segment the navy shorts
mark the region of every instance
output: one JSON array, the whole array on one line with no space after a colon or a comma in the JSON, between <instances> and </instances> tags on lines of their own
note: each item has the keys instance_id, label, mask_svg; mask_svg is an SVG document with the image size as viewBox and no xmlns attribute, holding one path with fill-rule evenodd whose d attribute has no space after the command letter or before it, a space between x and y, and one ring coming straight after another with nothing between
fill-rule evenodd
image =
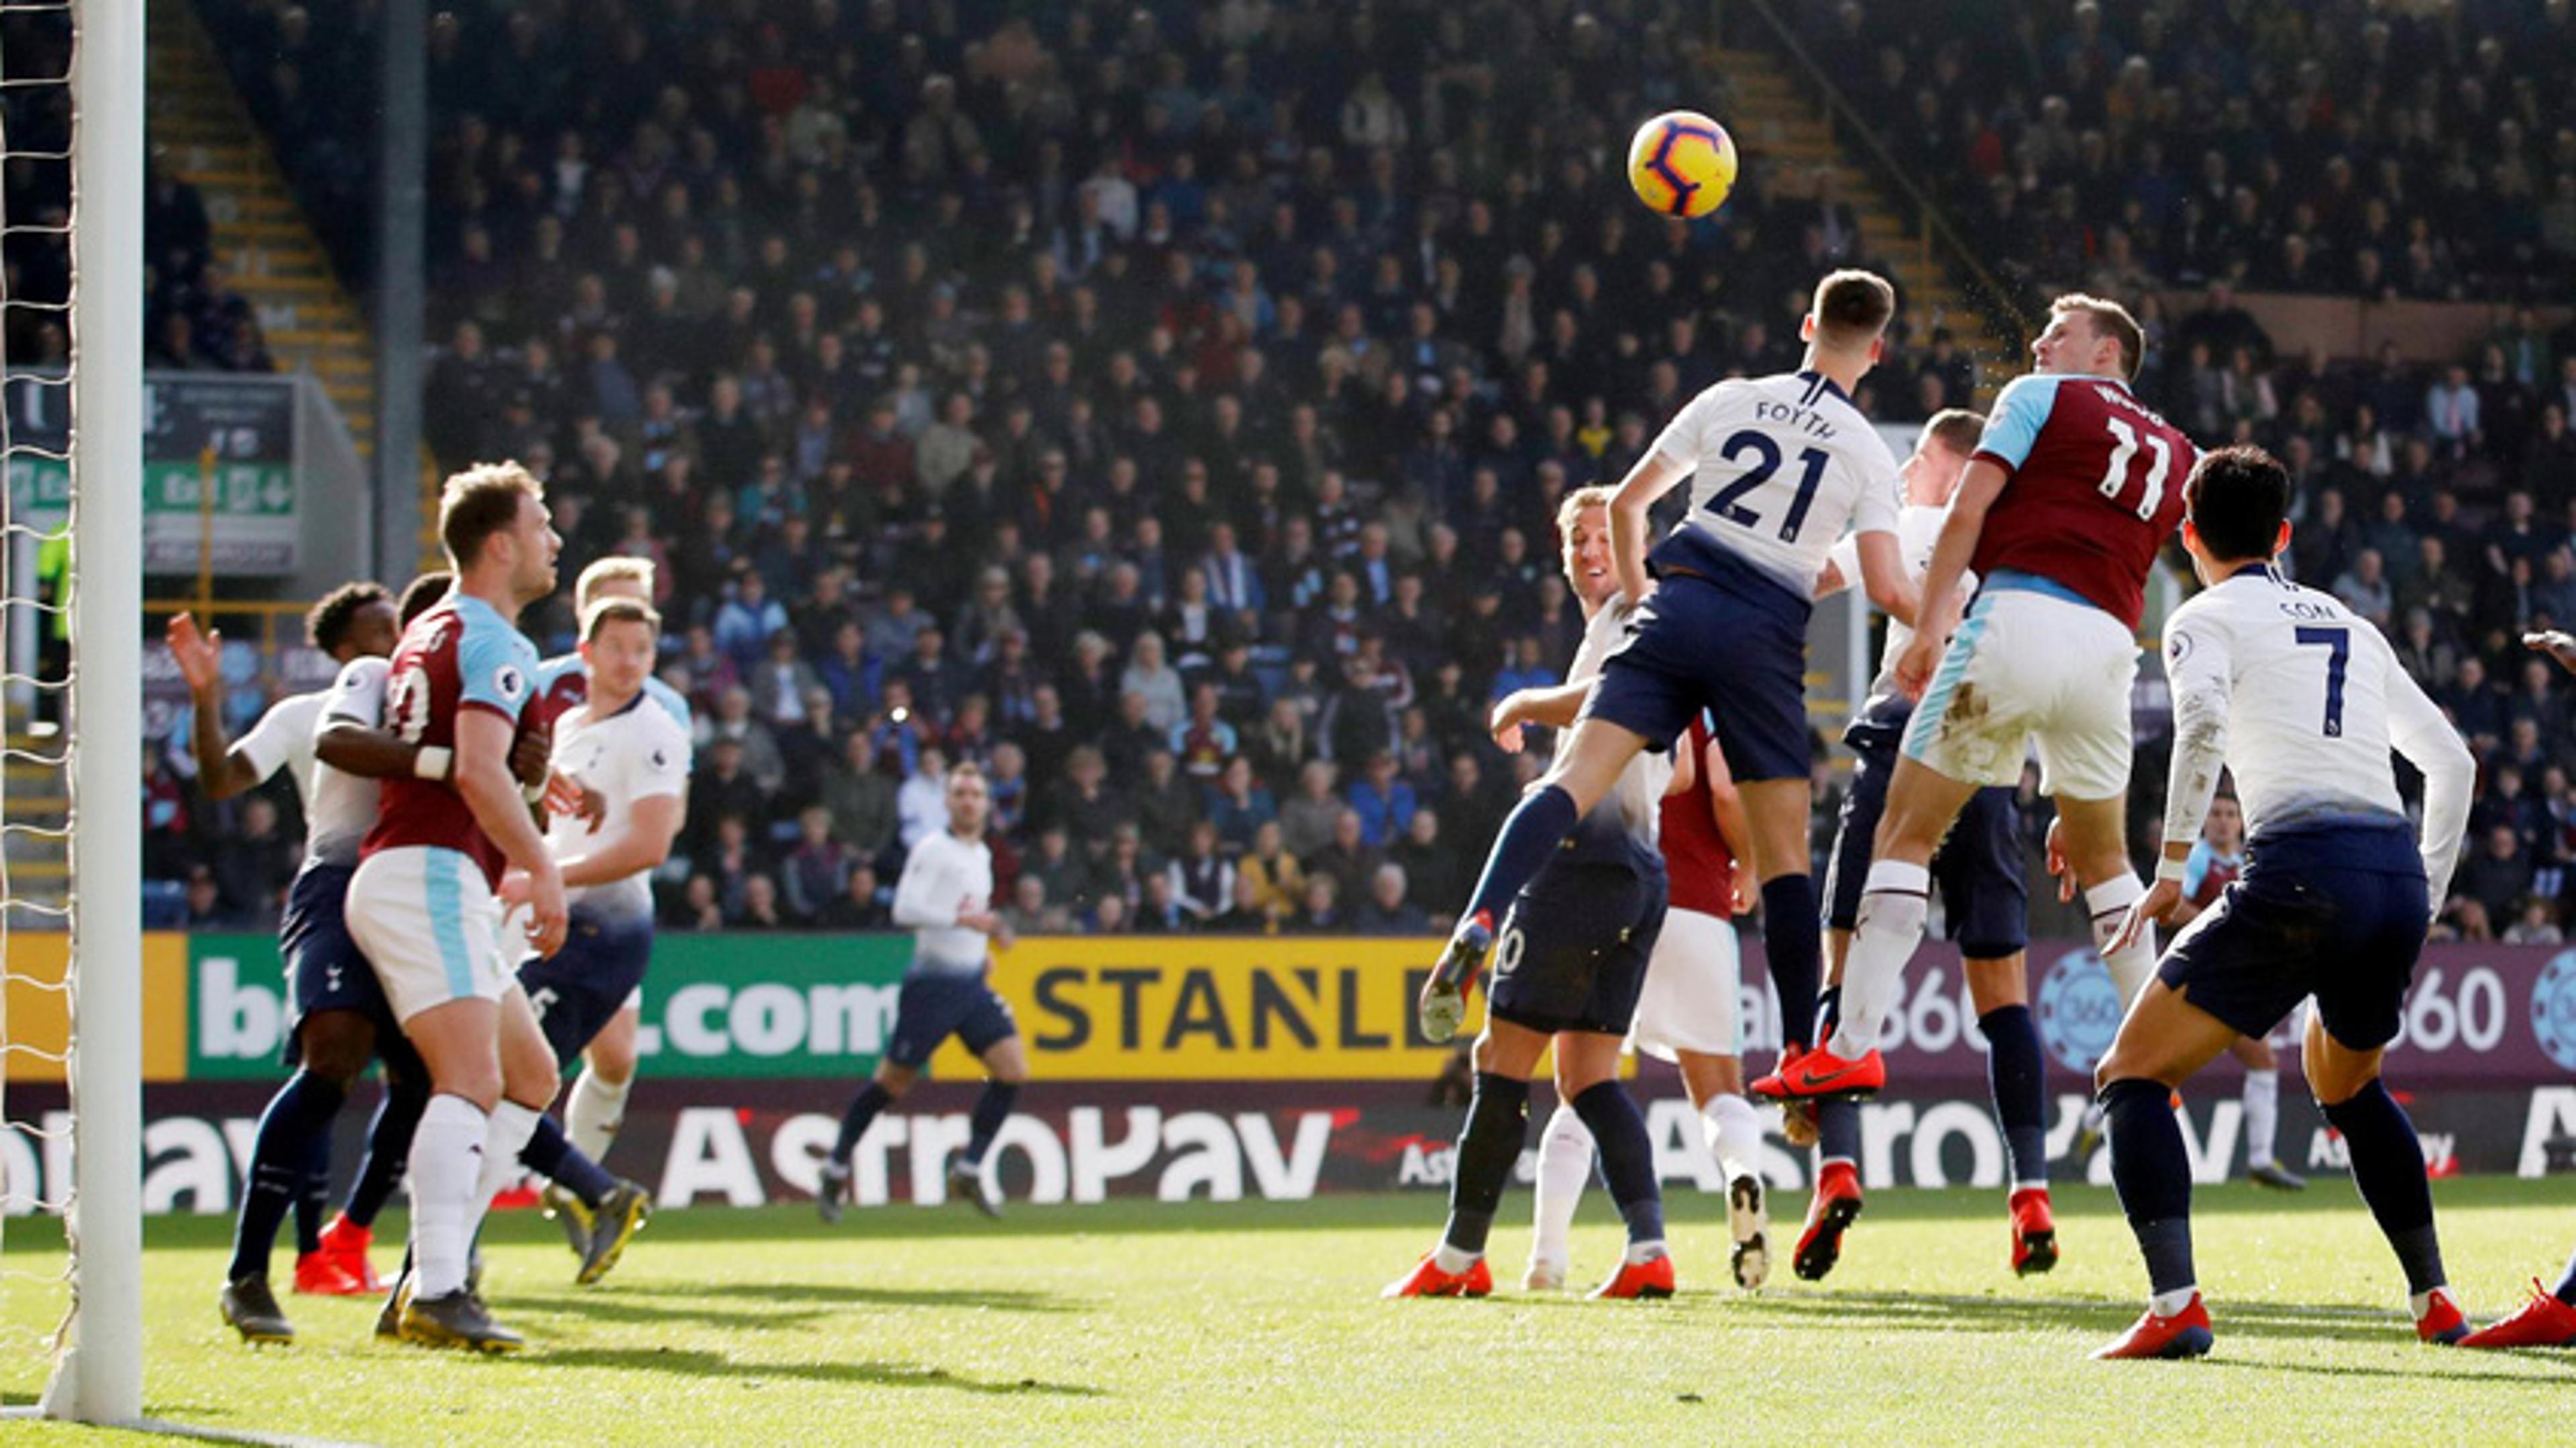
<instances>
[{"instance_id":1,"label":"navy shorts","mask_svg":"<svg viewBox=\"0 0 2576 1448\"><path fill-rule=\"evenodd\" d=\"M2165 984L2246 1037L2261 1038L2311 994L2327 1034L2346 1048L2368 1050L2386 1045L2398 1034L2405 999L2429 923L2428 888L2413 832L2401 822L2349 821L2270 834L2250 840L2243 874L2171 945L2157 973Z\"/></svg>"},{"instance_id":2,"label":"navy shorts","mask_svg":"<svg viewBox=\"0 0 2576 1448\"><path fill-rule=\"evenodd\" d=\"M950 1035L958 1036L970 1053L980 1056L997 1043L1017 1035L1016 1022L1008 1005L979 974L954 976L925 974L906 977L901 986L894 1030L883 1055L885 1063L917 1071Z\"/></svg>"},{"instance_id":3,"label":"navy shorts","mask_svg":"<svg viewBox=\"0 0 2576 1448\"><path fill-rule=\"evenodd\" d=\"M1705 709L1734 774L1742 782L1807 777L1811 767L1804 689L1808 603L1742 563L1703 563L1721 556L1709 549L1662 571L1660 584L1626 625L1626 637L1608 659L1582 713L1636 732L1654 749L1665 749Z\"/></svg>"},{"instance_id":4,"label":"navy shorts","mask_svg":"<svg viewBox=\"0 0 2576 1448\"><path fill-rule=\"evenodd\" d=\"M649 917L607 922L574 914L563 948L550 958L530 957L519 966L518 979L559 1062L568 1065L606 1027L644 980L654 934Z\"/></svg>"},{"instance_id":5,"label":"navy shorts","mask_svg":"<svg viewBox=\"0 0 2576 1448\"><path fill-rule=\"evenodd\" d=\"M375 972L345 925L345 898L356 867L308 863L292 881L281 923L280 949L288 978L291 1016L280 1057L290 1068L301 1064L301 1025L308 1016L327 1011L351 1011L366 1017L375 1028L377 1054L393 1072L424 1081L427 1076L391 1008Z\"/></svg>"},{"instance_id":6,"label":"navy shorts","mask_svg":"<svg viewBox=\"0 0 2576 1448\"><path fill-rule=\"evenodd\" d=\"M2027 946L2027 892L2014 791L1991 786L1972 793L1930 865L1933 886L1940 892L1949 935L1966 958L1985 960L2006 958ZM1825 886L1828 928L1853 930L1909 707L1898 707L1870 710L1847 729L1843 740L1857 754L1851 786L1843 801Z\"/></svg>"},{"instance_id":7,"label":"navy shorts","mask_svg":"<svg viewBox=\"0 0 2576 1448\"><path fill-rule=\"evenodd\" d=\"M1652 951L1666 915L1668 889L1665 874L1622 865L1550 863L1516 896L1500 933L1489 990L1490 1015L1541 1034L1576 1031L1625 1036L1632 1026Z\"/></svg>"}]
</instances>

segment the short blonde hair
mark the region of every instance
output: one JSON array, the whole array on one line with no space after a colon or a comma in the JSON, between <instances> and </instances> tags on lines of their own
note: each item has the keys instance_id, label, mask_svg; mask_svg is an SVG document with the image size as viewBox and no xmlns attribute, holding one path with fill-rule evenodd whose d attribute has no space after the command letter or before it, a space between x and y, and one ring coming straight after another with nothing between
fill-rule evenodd
<instances>
[{"instance_id":1,"label":"short blonde hair","mask_svg":"<svg viewBox=\"0 0 2576 1448\"><path fill-rule=\"evenodd\" d=\"M1570 491L1561 501L1555 520L1560 546L1570 536L1582 513L1592 507L1608 508L1615 495L1615 489L1609 485L1593 484Z\"/></svg>"},{"instance_id":2,"label":"short blonde hair","mask_svg":"<svg viewBox=\"0 0 2576 1448\"><path fill-rule=\"evenodd\" d=\"M583 570L576 583L575 600L577 610L586 611L595 600L596 592L602 584L633 581L642 588L645 600L649 603L656 589L656 566L651 559L620 555L598 558Z\"/></svg>"},{"instance_id":3,"label":"short blonde hair","mask_svg":"<svg viewBox=\"0 0 2576 1448\"><path fill-rule=\"evenodd\" d=\"M485 540L515 525L522 496L543 502L543 487L525 467L513 460L495 463L479 463L447 477L442 490L439 519L440 540L451 561L460 572L474 560Z\"/></svg>"}]
</instances>

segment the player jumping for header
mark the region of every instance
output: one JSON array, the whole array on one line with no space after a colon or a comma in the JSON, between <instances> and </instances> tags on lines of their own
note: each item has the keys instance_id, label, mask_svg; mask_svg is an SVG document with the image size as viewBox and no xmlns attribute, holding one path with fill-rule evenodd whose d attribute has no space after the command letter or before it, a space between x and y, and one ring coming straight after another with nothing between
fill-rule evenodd
<instances>
[{"instance_id":1,"label":"player jumping for header","mask_svg":"<svg viewBox=\"0 0 2576 1448\"><path fill-rule=\"evenodd\" d=\"M2443 898L2465 828L2475 768L2470 751L2374 628L2330 595L2288 582L2269 566L2289 540L2287 470L2261 450L2234 446L2204 457L2185 485L2184 544L2206 589L2168 620L2163 647L2176 720L2157 882L2120 922L2113 950L2152 941L2151 925L2179 912L2185 868L2224 767L2231 765L2249 829L2245 873L2176 939L2126 1017L2096 1076L2108 1113L2112 1179L2148 1267L2153 1295L2145 1316L2097 1358L2189 1357L2211 1350L2211 1324L2196 1287L2189 1219L2191 1164L2170 1093L2239 1037L2259 1038L2313 994L2301 1063L2326 1120L2344 1138L2355 1183L2403 1266L2419 1337L2454 1344L2469 1331L2446 1286L2421 1147L2407 1114L2379 1078L2436 902ZM2426 783L2421 841L2410 830L2389 759L2392 748L2421 770Z\"/></svg>"},{"instance_id":2,"label":"player jumping for header","mask_svg":"<svg viewBox=\"0 0 2576 1448\"><path fill-rule=\"evenodd\" d=\"M2120 305L2071 294L2053 302L2051 321L2032 349L2038 370L2004 388L1956 493L1922 581L1922 622L1895 666L1897 687L1920 700L1907 727L1857 910L1834 1031L1816 1050L1754 1085L1755 1094L1778 1099L1869 1095L1885 1083L1877 1035L1928 917L1929 861L1977 790L2018 782L2028 741L2036 738L2045 791L2056 798L2068 855L2092 916L2094 935L2124 999L2132 998L2152 967L2151 941L2108 947L2126 911L2144 891L2126 856L2123 819L2132 748L2129 703L2145 580L2181 512L2180 484L2196 454L2188 438L2134 399L2127 384L2142 358L2142 331ZM1961 625L1960 583L1972 566L1982 583Z\"/></svg>"},{"instance_id":3,"label":"player jumping for header","mask_svg":"<svg viewBox=\"0 0 2576 1448\"><path fill-rule=\"evenodd\" d=\"M1667 749L1693 718L1708 709L1744 800L1769 933L1765 952L1783 1011L1783 1060L1807 1046L1820 969L1817 903L1808 854L1809 759L1804 691L1807 622L1826 553L1848 524L1860 534L1859 563L1870 598L1902 619L1914 614L1893 531L1897 509L1896 464L1885 443L1851 403L1851 391L1877 361L1896 300L1888 282L1865 271L1837 271L1820 280L1801 332L1808 348L1798 373L1718 382L1684 406L1618 488L1607 511L1623 591L1642 596L1649 568L1645 542L1649 507L1687 476L1694 479L1690 512L1651 555L1658 587L1640 606L1546 778L1519 802L1494 842L1477 887L1420 1000L1423 1033L1435 1042L1453 1039L1463 1018L1465 993L1493 941L1499 916L1641 751Z\"/></svg>"}]
</instances>

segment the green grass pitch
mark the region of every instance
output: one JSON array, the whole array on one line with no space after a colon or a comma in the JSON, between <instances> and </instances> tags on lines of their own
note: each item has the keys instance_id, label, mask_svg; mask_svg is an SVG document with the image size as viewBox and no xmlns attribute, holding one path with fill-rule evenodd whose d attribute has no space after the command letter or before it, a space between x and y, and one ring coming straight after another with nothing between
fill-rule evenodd
<instances>
[{"instance_id":1,"label":"green grass pitch","mask_svg":"<svg viewBox=\"0 0 2576 1448\"><path fill-rule=\"evenodd\" d=\"M2220 1332L2215 1356L2198 1364L2092 1364L2084 1355L2135 1316L2143 1283L2108 1193L2070 1188L2058 1196L2066 1259L2051 1278L2010 1277L2000 1193L1968 1191L1877 1193L1830 1282L1742 1294L1724 1283L1724 1219L1716 1201L1682 1192L1670 1203L1684 1293L1671 1303L1603 1303L1514 1292L1527 1239L1525 1191L1509 1196L1493 1256L1504 1290L1487 1301L1380 1302L1375 1294L1432 1242L1442 1210L1434 1194L1329 1198L1308 1203L1024 1208L993 1224L956 1209L875 1209L827 1231L804 1209L669 1211L656 1219L606 1284L581 1290L550 1223L513 1213L490 1232L491 1300L534 1344L521 1358L475 1360L373 1341L374 1302L287 1299L302 1336L294 1348L246 1350L214 1314L225 1222L154 1221L148 1234L148 1410L197 1427L388 1444L650 1444L1800 1442L1821 1429L1860 1443L2566 1441L2576 1418L2576 1353L2470 1355L2418 1347L2403 1313L2395 1266L2346 1182L2326 1177L2295 1199L2233 1186L2199 1193L2200 1265ZM2576 1237L2576 1194L2566 1181L2437 1183L2450 1274L2481 1321L2512 1305L2534 1271L2554 1272ZM1616 1224L1596 1192L1575 1239L1579 1276L1606 1274L1618 1246ZM60 1296L13 1281L0 1328L19 1347L47 1324ZM43 1365L16 1348L0 1357L0 1396L32 1402ZM58 1269L35 1224L11 1224L6 1267ZM0 1439L61 1444L125 1438L20 1421L0 1423Z\"/></svg>"}]
</instances>

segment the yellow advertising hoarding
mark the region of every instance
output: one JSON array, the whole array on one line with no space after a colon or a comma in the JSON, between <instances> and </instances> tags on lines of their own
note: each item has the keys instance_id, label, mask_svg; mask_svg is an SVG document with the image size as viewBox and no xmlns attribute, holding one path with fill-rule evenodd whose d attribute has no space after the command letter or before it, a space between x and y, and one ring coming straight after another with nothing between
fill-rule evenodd
<instances>
[{"instance_id":1,"label":"yellow advertising hoarding","mask_svg":"<svg viewBox=\"0 0 2576 1448\"><path fill-rule=\"evenodd\" d=\"M62 1058L68 1043L69 1003L65 984L69 952L69 935L59 932L13 932L7 937L5 1019L0 1019L0 1040L7 1047L0 1068L11 1083L60 1083L63 1078ZM189 997L187 937L172 933L150 933L143 936L143 972L144 1080L155 1082L184 1080L187 1073L187 1002Z\"/></svg>"}]
</instances>

